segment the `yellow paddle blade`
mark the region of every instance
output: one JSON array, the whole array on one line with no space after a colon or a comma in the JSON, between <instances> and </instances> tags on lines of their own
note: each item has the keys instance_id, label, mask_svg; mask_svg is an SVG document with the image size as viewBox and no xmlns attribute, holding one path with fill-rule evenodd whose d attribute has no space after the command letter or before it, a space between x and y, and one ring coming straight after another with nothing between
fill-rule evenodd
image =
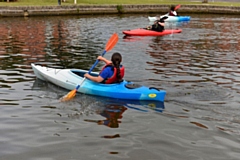
<instances>
[{"instance_id":1,"label":"yellow paddle blade","mask_svg":"<svg viewBox=\"0 0 240 160\"><path fill-rule=\"evenodd\" d=\"M70 91L67 95L63 96L60 100L61 102L68 101L75 97L77 91L75 88L74 90Z\"/></svg>"}]
</instances>

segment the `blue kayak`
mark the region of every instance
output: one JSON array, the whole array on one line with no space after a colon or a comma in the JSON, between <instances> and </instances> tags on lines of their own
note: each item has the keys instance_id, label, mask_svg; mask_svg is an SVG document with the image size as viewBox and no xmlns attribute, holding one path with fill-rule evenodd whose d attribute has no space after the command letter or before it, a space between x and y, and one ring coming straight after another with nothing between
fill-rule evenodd
<instances>
[{"instance_id":1,"label":"blue kayak","mask_svg":"<svg viewBox=\"0 0 240 160\"><path fill-rule=\"evenodd\" d=\"M154 21L161 18L165 16L165 17L169 17L164 21L167 22L177 22L190 21L191 17L189 16L174 16L162 15L164 16L156 17L152 17L148 16L148 20L150 21Z\"/></svg>"},{"instance_id":2,"label":"blue kayak","mask_svg":"<svg viewBox=\"0 0 240 160\"><path fill-rule=\"evenodd\" d=\"M78 92L86 94L94 95L98 96L114 98L118 99L141 100L149 100L162 101L163 103L166 93L166 91L157 89L157 88L143 86L135 83L124 80L120 83L110 84L103 84L94 82L87 79L86 79L78 90ZM80 84L84 78L83 75L89 71L78 69L59 69L51 68L33 64L31 64L33 70L37 78L38 78L44 81L50 82L56 85L69 90L72 90L76 88L76 86ZM96 76L98 76L99 72L92 72L91 75Z\"/></svg>"}]
</instances>

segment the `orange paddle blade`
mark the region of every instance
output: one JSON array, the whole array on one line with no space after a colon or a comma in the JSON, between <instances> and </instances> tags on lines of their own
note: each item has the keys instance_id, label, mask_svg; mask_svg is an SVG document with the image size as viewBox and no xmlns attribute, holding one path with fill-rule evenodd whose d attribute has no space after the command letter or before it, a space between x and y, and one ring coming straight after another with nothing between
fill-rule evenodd
<instances>
[{"instance_id":1,"label":"orange paddle blade","mask_svg":"<svg viewBox=\"0 0 240 160\"><path fill-rule=\"evenodd\" d=\"M105 49L106 51L110 51L115 45L118 41L118 34L116 33L114 33L111 37L106 45Z\"/></svg>"},{"instance_id":2,"label":"orange paddle blade","mask_svg":"<svg viewBox=\"0 0 240 160\"><path fill-rule=\"evenodd\" d=\"M75 97L77 90L75 89L71 91L66 95L64 96L59 100L62 102L67 101Z\"/></svg>"},{"instance_id":3,"label":"orange paddle blade","mask_svg":"<svg viewBox=\"0 0 240 160\"><path fill-rule=\"evenodd\" d=\"M177 5L174 9L175 11L181 7L180 3L179 5Z\"/></svg>"}]
</instances>

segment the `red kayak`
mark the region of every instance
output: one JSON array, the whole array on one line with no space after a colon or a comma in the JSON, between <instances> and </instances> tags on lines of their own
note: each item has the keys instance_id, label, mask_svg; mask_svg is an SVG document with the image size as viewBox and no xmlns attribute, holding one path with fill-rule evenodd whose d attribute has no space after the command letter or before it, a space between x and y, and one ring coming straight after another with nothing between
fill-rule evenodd
<instances>
[{"instance_id":1,"label":"red kayak","mask_svg":"<svg viewBox=\"0 0 240 160\"><path fill-rule=\"evenodd\" d=\"M123 31L123 34L130 36L161 36L169 34L180 33L183 31L179 29L167 30L162 31L164 32L159 32L145 29L141 28L138 29L128 30Z\"/></svg>"}]
</instances>

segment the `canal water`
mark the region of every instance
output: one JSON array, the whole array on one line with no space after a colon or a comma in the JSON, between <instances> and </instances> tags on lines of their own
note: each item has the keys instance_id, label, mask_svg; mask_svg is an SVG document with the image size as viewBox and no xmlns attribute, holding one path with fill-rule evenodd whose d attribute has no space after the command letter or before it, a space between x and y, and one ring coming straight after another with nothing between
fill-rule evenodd
<instances>
[{"instance_id":1,"label":"canal water","mask_svg":"<svg viewBox=\"0 0 240 160\"><path fill-rule=\"evenodd\" d=\"M240 50L240 17L223 15L191 15L191 21L182 23L167 23L165 29L182 29L182 33L168 35L160 37L125 37L121 31L138 28L143 28L151 24L147 17L156 15L138 14L136 15L72 16L15 18L0 18L0 25L0 155L0 160L93 160L117 160L121 159L142 160L191 160L195 159L210 160L238 160L240 156L240 60L239 54ZM68 102L59 102L59 98L68 93L68 91L52 84L36 79L31 67L31 63L58 68L79 68L89 70L96 59L104 50L107 42L113 33L117 33L119 37L118 44L104 56L109 59L112 53L120 52L124 58L122 63L125 67L125 79L139 84L166 90L167 94L164 103L129 101L123 101L79 94L72 100ZM104 63L99 63L93 71L100 71Z\"/></svg>"}]
</instances>

